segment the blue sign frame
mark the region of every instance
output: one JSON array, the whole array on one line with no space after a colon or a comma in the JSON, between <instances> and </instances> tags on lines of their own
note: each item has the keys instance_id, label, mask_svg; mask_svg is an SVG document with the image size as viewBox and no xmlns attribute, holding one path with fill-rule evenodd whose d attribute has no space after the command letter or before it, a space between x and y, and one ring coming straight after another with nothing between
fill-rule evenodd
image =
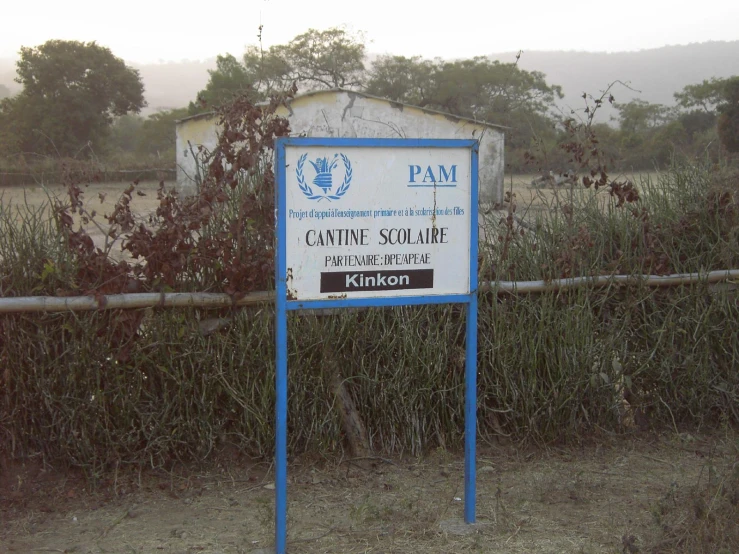
<instances>
[{"instance_id":1,"label":"blue sign frame","mask_svg":"<svg viewBox=\"0 0 739 554\"><path fill-rule=\"evenodd\" d=\"M464 518L466 523L474 523L476 518L477 341L478 237L478 170L479 142L473 139L379 139L282 137L277 139L275 146L276 166L275 206L276 210L276 255L275 274L276 296L276 410L275 479L275 549L277 554L284 554L286 549L287 519L287 311L332 308L460 303L466 305L465 415L465 487ZM386 148L469 149L471 168L469 286L469 294L457 294L309 300L288 300L286 245L287 210L286 187L287 180L286 147L292 146L312 147L371 148Z\"/></svg>"}]
</instances>

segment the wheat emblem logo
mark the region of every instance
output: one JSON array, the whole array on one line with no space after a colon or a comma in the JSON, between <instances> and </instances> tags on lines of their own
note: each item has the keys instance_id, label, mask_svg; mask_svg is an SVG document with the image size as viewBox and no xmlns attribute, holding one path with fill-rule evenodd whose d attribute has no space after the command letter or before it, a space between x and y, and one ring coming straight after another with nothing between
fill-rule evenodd
<instances>
[{"instance_id":1,"label":"wheat emblem logo","mask_svg":"<svg viewBox=\"0 0 739 554\"><path fill-rule=\"evenodd\" d=\"M317 189L312 188L305 180L304 166L309 154L305 153L299 158L296 169L296 174L299 188L308 199L320 201L324 199L332 201L341 199L346 193L351 183L352 175L352 169L351 164L347 156L343 154L334 154L333 158L325 157L308 160L316 174L311 182ZM333 172L342 162L344 169L344 180L334 191Z\"/></svg>"}]
</instances>

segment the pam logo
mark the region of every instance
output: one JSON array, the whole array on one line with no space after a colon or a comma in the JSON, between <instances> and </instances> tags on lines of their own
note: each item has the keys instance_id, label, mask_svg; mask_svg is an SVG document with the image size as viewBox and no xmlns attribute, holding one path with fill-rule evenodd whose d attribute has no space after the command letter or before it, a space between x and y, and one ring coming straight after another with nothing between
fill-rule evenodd
<instances>
[{"instance_id":1,"label":"pam logo","mask_svg":"<svg viewBox=\"0 0 739 554\"><path fill-rule=\"evenodd\" d=\"M409 165L409 176L408 187L457 187L457 165L452 165L448 167L444 165L437 165L438 169L429 165L425 167L418 165Z\"/></svg>"},{"instance_id":2,"label":"pam logo","mask_svg":"<svg viewBox=\"0 0 739 554\"><path fill-rule=\"evenodd\" d=\"M306 153L299 158L296 169L296 175L299 187L307 199L320 201L324 199L331 201L341 199L346 193L350 186L352 177L352 169L351 164L347 156L343 154L334 154L333 158L325 157L308 160L314 174L310 185L306 180L304 169L308 154ZM336 181L341 182L337 187ZM343 173L343 180L340 178Z\"/></svg>"}]
</instances>

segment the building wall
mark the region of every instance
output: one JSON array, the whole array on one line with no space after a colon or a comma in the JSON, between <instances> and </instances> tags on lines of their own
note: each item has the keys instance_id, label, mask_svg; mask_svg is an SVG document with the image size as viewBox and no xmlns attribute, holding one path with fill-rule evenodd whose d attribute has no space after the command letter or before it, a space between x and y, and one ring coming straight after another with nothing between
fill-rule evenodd
<instances>
[{"instance_id":1,"label":"building wall","mask_svg":"<svg viewBox=\"0 0 739 554\"><path fill-rule=\"evenodd\" d=\"M504 153L504 136L501 129L448 115L399 104L349 91L322 91L295 97L288 107L280 107L277 113L289 118L292 136L359 138L440 138L451 139L474 138L480 140L479 174L481 202L501 202L503 193ZM204 115L179 122L177 128L177 181L181 191L186 194L194 190L194 177L197 173L192 151L196 152L200 144L211 150L216 145L216 121L212 115Z\"/></svg>"},{"instance_id":2,"label":"building wall","mask_svg":"<svg viewBox=\"0 0 739 554\"><path fill-rule=\"evenodd\" d=\"M180 193L187 195L194 194L199 167L198 159L202 159L202 153L198 152L201 147L211 150L217 145L217 119L211 114L204 114L200 116L191 117L176 124L176 174L177 188Z\"/></svg>"}]
</instances>

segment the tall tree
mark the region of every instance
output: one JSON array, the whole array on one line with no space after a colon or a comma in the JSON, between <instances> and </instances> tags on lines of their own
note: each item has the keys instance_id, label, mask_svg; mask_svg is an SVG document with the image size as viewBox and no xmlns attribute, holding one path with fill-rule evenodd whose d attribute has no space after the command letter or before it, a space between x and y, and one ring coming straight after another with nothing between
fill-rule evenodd
<instances>
[{"instance_id":1,"label":"tall tree","mask_svg":"<svg viewBox=\"0 0 739 554\"><path fill-rule=\"evenodd\" d=\"M137 70L129 67L108 49L93 42L85 43L74 41L51 40L38 47L22 47L17 65L17 82L23 85L23 91L2 106L5 116L12 120L16 135L17 147L22 151L44 154L74 155L87 145L94 147L102 142L115 116L121 116L131 112L137 113L146 105L143 94L144 88Z\"/></svg>"},{"instance_id":2,"label":"tall tree","mask_svg":"<svg viewBox=\"0 0 739 554\"><path fill-rule=\"evenodd\" d=\"M180 108L169 110L161 110L150 115L145 119L139 116L128 115L117 118L113 124L107 142L107 153L135 155L139 160L154 158L168 162L174 163L176 156L175 152L176 138L176 121L188 116L188 108Z\"/></svg>"},{"instance_id":3,"label":"tall tree","mask_svg":"<svg viewBox=\"0 0 739 554\"><path fill-rule=\"evenodd\" d=\"M323 31L311 29L297 36L287 44L271 48L270 52L284 61L289 69L289 79L313 89L330 88L349 88L361 86L364 73L365 44L360 37L355 36L340 28L331 28Z\"/></svg>"},{"instance_id":4,"label":"tall tree","mask_svg":"<svg viewBox=\"0 0 739 554\"><path fill-rule=\"evenodd\" d=\"M682 91L673 94L680 107L688 109L693 108L698 108L707 113L715 113L717 105L723 100L723 88L726 80L713 77L709 80L704 80L700 83L685 86Z\"/></svg>"},{"instance_id":5,"label":"tall tree","mask_svg":"<svg viewBox=\"0 0 739 554\"><path fill-rule=\"evenodd\" d=\"M692 110L679 114L678 119L684 128L689 142L693 142L696 137L708 131L714 127L716 123L716 114L713 112L701 110Z\"/></svg>"},{"instance_id":6,"label":"tall tree","mask_svg":"<svg viewBox=\"0 0 739 554\"><path fill-rule=\"evenodd\" d=\"M262 98L267 98L270 94L281 92L289 88L292 84L290 77L291 68L287 60L281 55L279 47L273 47L266 50L254 45L247 47L243 57L243 63L254 85L258 90Z\"/></svg>"},{"instance_id":7,"label":"tall tree","mask_svg":"<svg viewBox=\"0 0 739 554\"><path fill-rule=\"evenodd\" d=\"M6 85L2 84L0 84L0 100L11 96L11 94L10 90Z\"/></svg>"},{"instance_id":8,"label":"tall tree","mask_svg":"<svg viewBox=\"0 0 739 554\"><path fill-rule=\"evenodd\" d=\"M499 119L521 112L544 114L551 108L555 99L564 97L560 86L547 84L544 73L536 71L527 71L520 69L516 63L502 63L497 60L492 61L484 57L476 57L472 59L443 63L439 68L437 79L437 95L439 104L452 113L466 114L483 119Z\"/></svg>"},{"instance_id":9,"label":"tall tree","mask_svg":"<svg viewBox=\"0 0 739 554\"><path fill-rule=\"evenodd\" d=\"M717 109L720 114L718 120L718 132L719 138L723 146L730 152L735 153L739 153L739 75L725 80L723 91L722 100Z\"/></svg>"},{"instance_id":10,"label":"tall tree","mask_svg":"<svg viewBox=\"0 0 739 554\"><path fill-rule=\"evenodd\" d=\"M17 126L12 114L15 108L15 103L13 98L8 97L0 100L0 158L9 154L13 154L19 151L18 143Z\"/></svg>"},{"instance_id":11,"label":"tall tree","mask_svg":"<svg viewBox=\"0 0 739 554\"><path fill-rule=\"evenodd\" d=\"M215 69L208 71L210 78L204 89L198 93L196 102L191 102L188 109L191 115L204 110L209 110L227 101L240 92L246 94L254 101L261 99L252 73L238 60L231 54L217 56Z\"/></svg>"},{"instance_id":12,"label":"tall tree","mask_svg":"<svg viewBox=\"0 0 739 554\"><path fill-rule=\"evenodd\" d=\"M257 46L249 46L240 61L230 54L218 56L216 69L209 71L210 78L205 88L198 93L197 101L190 104L188 113L193 114L213 109L238 93L245 93L253 101L263 100L271 94L286 91L295 83L299 87L310 90L323 88L354 87L360 85L364 71L365 45L359 38L337 27L322 31L311 29L295 38L287 44L273 46L265 50Z\"/></svg>"},{"instance_id":13,"label":"tall tree","mask_svg":"<svg viewBox=\"0 0 739 554\"><path fill-rule=\"evenodd\" d=\"M454 61L428 60L419 57L383 56L375 61L371 67L365 89L368 93L406 103L512 127L506 134L507 159L513 148L528 148L533 140L540 140L544 137L554 141L555 134L549 113L556 99L562 97L561 86L547 84L544 74L535 71L531 72L520 69L516 63L503 63L482 57Z\"/></svg>"},{"instance_id":14,"label":"tall tree","mask_svg":"<svg viewBox=\"0 0 739 554\"><path fill-rule=\"evenodd\" d=\"M137 148L138 153L155 156L162 159L174 162L176 157L175 151L176 141L176 121L187 116L187 108L176 109L161 111L150 115L143 123Z\"/></svg>"},{"instance_id":15,"label":"tall tree","mask_svg":"<svg viewBox=\"0 0 739 554\"><path fill-rule=\"evenodd\" d=\"M417 56L409 58L402 56L393 56L385 55L375 60L371 67L365 87L365 91L369 94L399 102L424 107L434 103L434 76L437 70L436 63Z\"/></svg>"},{"instance_id":16,"label":"tall tree","mask_svg":"<svg viewBox=\"0 0 739 554\"><path fill-rule=\"evenodd\" d=\"M439 59L431 61L418 57L382 56L372 65L365 89L368 93L400 101L441 110L457 115L499 122L517 112L546 114L556 98L562 98L561 87L548 84L541 72L521 70L516 63L503 63L482 57L447 62Z\"/></svg>"},{"instance_id":17,"label":"tall tree","mask_svg":"<svg viewBox=\"0 0 739 554\"><path fill-rule=\"evenodd\" d=\"M680 107L699 109L681 115L684 124L689 123L686 127L690 133L693 126L697 132L703 132L715 122L717 123L717 130L720 143L730 152L739 152L739 77L735 76L725 79L715 77L697 84L687 85L680 93L674 93ZM701 113L705 115L701 119L696 116Z\"/></svg>"},{"instance_id":18,"label":"tall tree","mask_svg":"<svg viewBox=\"0 0 739 554\"><path fill-rule=\"evenodd\" d=\"M115 119L110 128L106 142L106 149L113 153L131 153L135 152L139 141L144 119L137 115L125 115Z\"/></svg>"},{"instance_id":19,"label":"tall tree","mask_svg":"<svg viewBox=\"0 0 739 554\"><path fill-rule=\"evenodd\" d=\"M620 103L614 104L619 113L618 119L621 131L630 134L635 134L644 133L650 130L658 127L673 119L673 113L671 109L660 104L655 104L639 99L635 99L627 103Z\"/></svg>"}]
</instances>

